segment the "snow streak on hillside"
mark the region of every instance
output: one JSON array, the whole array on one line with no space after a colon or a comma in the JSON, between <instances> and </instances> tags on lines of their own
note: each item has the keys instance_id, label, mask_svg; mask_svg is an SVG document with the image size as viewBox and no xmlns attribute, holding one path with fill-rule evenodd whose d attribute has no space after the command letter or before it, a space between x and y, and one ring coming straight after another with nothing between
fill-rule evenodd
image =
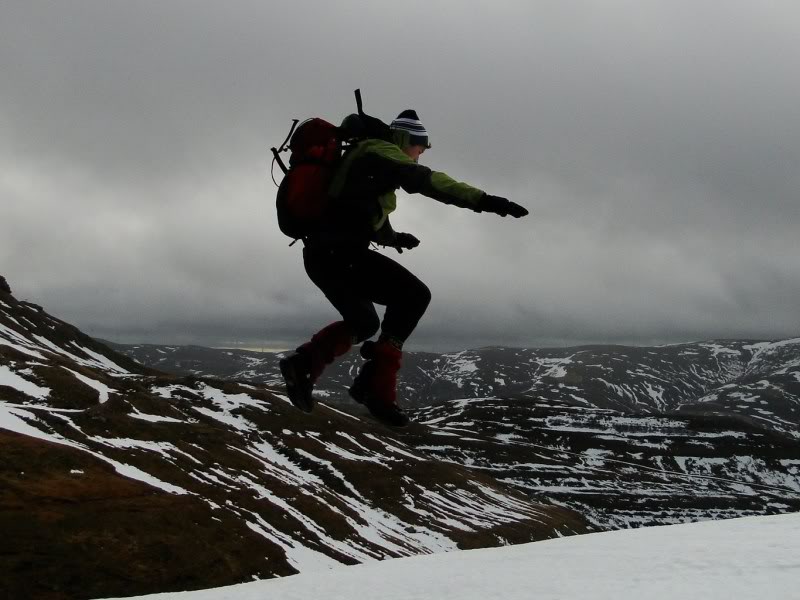
<instances>
[{"instance_id":1,"label":"snow streak on hillside","mask_svg":"<svg viewBox=\"0 0 800 600\"><path fill-rule=\"evenodd\" d=\"M492 597L507 600L673 600L680 599L727 600L794 600L800 597L800 513L773 517L761 517L594 534L545 541L512 547L469 551L396 560L274 580L184 594L162 594L140 598L151 600L262 600L269 597L284 600L350 600L363 597L375 600L433 599L438 600L485 600Z\"/></svg>"}]
</instances>

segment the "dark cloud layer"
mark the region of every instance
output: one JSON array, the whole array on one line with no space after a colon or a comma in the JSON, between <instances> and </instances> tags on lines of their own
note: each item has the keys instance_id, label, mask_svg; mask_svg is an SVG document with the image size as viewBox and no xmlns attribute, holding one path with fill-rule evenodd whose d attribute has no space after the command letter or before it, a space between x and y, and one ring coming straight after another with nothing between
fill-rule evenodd
<instances>
[{"instance_id":1,"label":"dark cloud layer","mask_svg":"<svg viewBox=\"0 0 800 600\"><path fill-rule=\"evenodd\" d=\"M122 340L294 345L335 315L302 273L299 251L278 234L272 211L273 187L268 174L268 148L282 139L291 117L319 114L335 121L353 109L352 89L362 86L369 111L388 120L408 106L419 111L435 146L423 159L428 165L529 206L534 216L517 221L459 211L419 197L402 197L394 226L414 232L424 243L399 258L431 286L435 299L413 340L422 348L454 348L487 344L527 345L590 342L664 342L713 337L783 337L797 334L800 263L796 249L800 152L800 55L795 50L800 28L800 10L792 2L707 4L684 1L587 3L509 2L486 4L414 1L398 5L358 2L171 1L38 3L11 0L0 7L0 271L19 295L26 295L96 335Z\"/></svg>"}]
</instances>

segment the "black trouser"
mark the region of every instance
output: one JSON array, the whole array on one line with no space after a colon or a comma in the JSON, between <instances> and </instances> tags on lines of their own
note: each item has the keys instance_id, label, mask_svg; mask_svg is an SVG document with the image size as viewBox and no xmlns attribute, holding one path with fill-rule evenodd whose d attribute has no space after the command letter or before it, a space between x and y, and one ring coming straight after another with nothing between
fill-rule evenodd
<instances>
[{"instance_id":1,"label":"black trouser","mask_svg":"<svg viewBox=\"0 0 800 600\"><path fill-rule=\"evenodd\" d=\"M360 342L371 338L380 328L383 334L402 343L409 337L427 308L431 298L429 288L409 271L393 260L371 249L322 246L306 246L303 253L306 272L339 312ZM382 324L379 318L374 303L387 306Z\"/></svg>"}]
</instances>

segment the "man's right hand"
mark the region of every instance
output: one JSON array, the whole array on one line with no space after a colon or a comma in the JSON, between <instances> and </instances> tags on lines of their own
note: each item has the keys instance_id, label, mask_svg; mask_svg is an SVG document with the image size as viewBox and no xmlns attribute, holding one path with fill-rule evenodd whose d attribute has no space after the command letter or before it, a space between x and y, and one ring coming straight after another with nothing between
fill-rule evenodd
<instances>
[{"instance_id":1,"label":"man's right hand","mask_svg":"<svg viewBox=\"0 0 800 600\"><path fill-rule=\"evenodd\" d=\"M482 197L478 206L479 210L494 213L504 217L508 215L518 218L529 215L529 211L520 205L510 201L508 199L487 194Z\"/></svg>"}]
</instances>

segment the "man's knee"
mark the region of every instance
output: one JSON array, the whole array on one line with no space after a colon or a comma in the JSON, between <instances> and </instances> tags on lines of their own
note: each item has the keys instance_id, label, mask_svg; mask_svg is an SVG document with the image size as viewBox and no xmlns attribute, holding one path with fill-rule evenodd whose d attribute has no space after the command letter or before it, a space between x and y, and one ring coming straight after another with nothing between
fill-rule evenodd
<instances>
[{"instance_id":1,"label":"man's knee","mask_svg":"<svg viewBox=\"0 0 800 600\"><path fill-rule=\"evenodd\" d=\"M427 308L430 303L432 299L432 295L430 290L427 285L421 282L422 289L420 293L420 300L423 305L423 310Z\"/></svg>"},{"instance_id":2,"label":"man's knee","mask_svg":"<svg viewBox=\"0 0 800 600\"><path fill-rule=\"evenodd\" d=\"M350 325L354 332L356 343L360 343L373 337L378 331L381 325L379 317L375 314L360 319L358 323L351 323Z\"/></svg>"},{"instance_id":3,"label":"man's knee","mask_svg":"<svg viewBox=\"0 0 800 600\"><path fill-rule=\"evenodd\" d=\"M418 281L410 298L418 314L421 315L425 312L431 301L432 296L430 290L427 285L420 281Z\"/></svg>"}]
</instances>

